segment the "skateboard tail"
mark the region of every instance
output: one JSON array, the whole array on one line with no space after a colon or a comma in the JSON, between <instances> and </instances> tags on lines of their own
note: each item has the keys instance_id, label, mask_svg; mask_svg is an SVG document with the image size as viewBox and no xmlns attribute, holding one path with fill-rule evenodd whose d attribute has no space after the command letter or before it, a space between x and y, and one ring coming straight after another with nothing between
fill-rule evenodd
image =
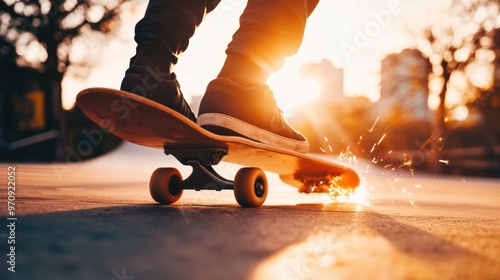
<instances>
[{"instance_id":1,"label":"skateboard tail","mask_svg":"<svg viewBox=\"0 0 500 280\"><path fill-rule=\"evenodd\" d=\"M360 184L360 178L352 169L346 169L343 173L332 175L322 175L320 174L316 175L300 173L296 174L284 174L280 175L280 179L284 182L298 188L299 192L306 193L337 193L342 192L342 193L354 191Z\"/></svg>"}]
</instances>

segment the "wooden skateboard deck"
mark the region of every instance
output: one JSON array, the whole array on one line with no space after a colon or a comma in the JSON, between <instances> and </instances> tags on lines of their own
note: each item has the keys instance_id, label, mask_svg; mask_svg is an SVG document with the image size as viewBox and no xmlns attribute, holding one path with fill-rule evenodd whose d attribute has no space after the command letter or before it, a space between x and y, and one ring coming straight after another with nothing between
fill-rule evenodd
<instances>
[{"instance_id":1,"label":"wooden skateboard deck","mask_svg":"<svg viewBox=\"0 0 500 280\"><path fill-rule=\"evenodd\" d=\"M320 189L319 185L333 182L342 188L356 188L359 184L359 177L355 171L343 165L320 159L308 154L304 154L234 136L220 136L203 129L184 116L162 105L141 96L122 91L105 88L89 88L79 93L77 97L77 105L90 119L124 140L141 145L165 150L165 152L187 149L193 151L217 148L227 151L227 155L223 155L221 160L245 166L259 167L267 171L278 173L280 177L285 183L298 188L302 192L309 192L314 191L327 192L329 189Z\"/></svg>"}]
</instances>

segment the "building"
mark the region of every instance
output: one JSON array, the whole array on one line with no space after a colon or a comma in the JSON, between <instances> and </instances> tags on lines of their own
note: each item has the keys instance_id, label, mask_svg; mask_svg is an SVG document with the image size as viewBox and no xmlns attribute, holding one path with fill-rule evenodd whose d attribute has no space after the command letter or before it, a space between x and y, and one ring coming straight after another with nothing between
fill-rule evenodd
<instances>
[{"instance_id":1,"label":"building","mask_svg":"<svg viewBox=\"0 0 500 280\"><path fill-rule=\"evenodd\" d=\"M374 113L382 118L400 117L406 117L419 120L432 120L432 114L429 110L428 105L428 77L431 72L431 64L423 56L420 51L412 49L406 49L398 54L390 54L382 60L381 71L381 80L380 99L374 109Z\"/></svg>"}]
</instances>

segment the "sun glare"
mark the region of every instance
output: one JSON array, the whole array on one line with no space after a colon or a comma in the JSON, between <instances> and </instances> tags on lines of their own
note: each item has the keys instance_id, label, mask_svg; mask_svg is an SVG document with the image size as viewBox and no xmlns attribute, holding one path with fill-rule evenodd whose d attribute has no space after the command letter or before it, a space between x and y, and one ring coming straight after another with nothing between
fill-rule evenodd
<instances>
[{"instance_id":1,"label":"sun glare","mask_svg":"<svg viewBox=\"0 0 500 280\"><path fill-rule=\"evenodd\" d=\"M319 96L322 90L321 86L317 80L311 79L306 79L299 76L299 66L287 64L282 70L274 74L269 78L268 83L273 92L278 104L282 110L286 113Z\"/></svg>"},{"instance_id":2,"label":"sun glare","mask_svg":"<svg viewBox=\"0 0 500 280\"><path fill-rule=\"evenodd\" d=\"M387 53L397 51L406 46L406 42L403 37L393 36L398 32L399 19L414 11L409 8L383 19L388 22L380 23L379 16L388 10L387 1L321 1L315 11L308 20L302 46L297 54L289 59L282 70L272 75L268 81L281 109L289 112L320 95L323 90L319 81L304 78L299 75L301 65L313 61L328 59L337 67L344 68L343 93L348 96L357 95L367 96L372 102L379 99L379 70L380 58ZM243 1L226 0L220 7L209 14L191 39L189 49L180 56L179 62L174 69L180 80L186 99L203 94L208 83L216 76L224 61L225 55L224 50L238 27L238 19L245 6ZM147 3L143 3L124 13L118 38L114 44L100 50L103 54L100 62L84 82L69 76L64 78L63 88L64 108L73 107L76 93L85 87L100 86L117 88L128 65L129 58L134 54L135 46L133 41L134 27L144 13ZM367 30L377 24L380 30L369 36ZM353 48L353 53L346 54L345 49L346 43ZM98 16L100 11L95 11L92 17ZM388 36L392 36L389 44L386 44ZM478 83L485 83L478 75ZM360 35L365 42L360 45ZM487 59L492 54L485 54ZM76 57L82 54L74 53ZM364 32L362 36L359 32Z\"/></svg>"}]
</instances>

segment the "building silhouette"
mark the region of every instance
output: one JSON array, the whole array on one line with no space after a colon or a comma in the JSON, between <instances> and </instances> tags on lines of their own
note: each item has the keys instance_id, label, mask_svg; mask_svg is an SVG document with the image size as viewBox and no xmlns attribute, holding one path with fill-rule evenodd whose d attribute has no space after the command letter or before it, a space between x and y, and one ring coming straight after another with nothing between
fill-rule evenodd
<instances>
[{"instance_id":1,"label":"building silhouette","mask_svg":"<svg viewBox=\"0 0 500 280\"><path fill-rule=\"evenodd\" d=\"M424 58L420 51L412 49L406 49L401 52L396 54L390 54L382 60L381 71L381 80L380 99L374 109L374 113L382 118L408 118L418 120L425 120L429 121L433 118L428 106L428 77L431 72L431 66L427 59Z\"/></svg>"}]
</instances>

